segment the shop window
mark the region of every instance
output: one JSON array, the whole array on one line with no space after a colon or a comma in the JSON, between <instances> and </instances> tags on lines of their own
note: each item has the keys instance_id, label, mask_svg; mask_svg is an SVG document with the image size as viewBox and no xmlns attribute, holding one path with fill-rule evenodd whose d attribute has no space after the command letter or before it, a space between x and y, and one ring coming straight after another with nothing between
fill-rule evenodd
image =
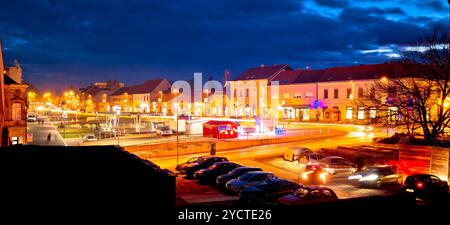
<instances>
[{"instance_id":1,"label":"shop window","mask_svg":"<svg viewBox=\"0 0 450 225\"><path fill-rule=\"evenodd\" d=\"M16 136L11 138L12 145L16 145L19 144L19 137Z\"/></svg>"},{"instance_id":2,"label":"shop window","mask_svg":"<svg viewBox=\"0 0 450 225\"><path fill-rule=\"evenodd\" d=\"M360 120L364 119L365 115L365 112L364 107L359 107L358 109L358 113L357 118Z\"/></svg>"},{"instance_id":3,"label":"shop window","mask_svg":"<svg viewBox=\"0 0 450 225\"><path fill-rule=\"evenodd\" d=\"M352 119L353 111L352 107L347 107L346 110L346 119Z\"/></svg>"},{"instance_id":4,"label":"shop window","mask_svg":"<svg viewBox=\"0 0 450 225\"><path fill-rule=\"evenodd\" d=\"M302 109L303 119L304 121L308 121L310 119L310 115L308 114L310 114L310 110L308 109Z\"/></svg>"}]
</instances>

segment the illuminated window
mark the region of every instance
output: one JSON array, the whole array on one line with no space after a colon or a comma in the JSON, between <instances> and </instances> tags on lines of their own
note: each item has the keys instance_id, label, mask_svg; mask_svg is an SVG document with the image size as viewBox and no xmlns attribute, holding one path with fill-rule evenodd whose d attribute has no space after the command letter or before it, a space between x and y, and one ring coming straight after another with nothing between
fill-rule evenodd
<instances>
[{"instance_id":1,"label":"illuminated window","mask_svg":"<svg viewBox=\"0 0 450 225\"><path fill-rule=\"evenodd\" d=\"M19 144L19 138L17 137L12 137L11 139L12 145L15 145Z\"/></svg>"},{"instance_id":2,"label":"illuminated window","mask_svg":"<svg viewBox=\"0 0 450 225\"><path fill-rule=\"evenodd\" d=\"M284 93L283 96L284 99L286 99L290 98L290 94L288 93Z\"/></svg>"},{"instance_id":3,"label":"illuminated window","mask_svg":"<svg viewBox=\"0 0 450 225\"><path fill-rule=\"evenodd\" d=\"M357 118L361 120L362 118L363 120L365 116L364 113L364 107L359 107L358 109L358 113Z\"/></svg>"},{"instance_id":4,"label":"illuminated window","mask_svg":"<svg viewBox=\"0 0 450 225\"><path fill-rule=\"evenodd\" d=\"M311 92L306 92L305 95L306 98L312 98L313 97L313 93Z\"/></svg>"},{"instance_id":5,"label":"illuminated window","mask_svg":"<svg viewBox=\"0 0 450 225\"><path fill-rule=\"evenodd\" d=\"M388 110L388 115L389 121L394 121L399 119L398 112L398 108L396 107L389 107Z\"/></svg>"},{"instance_id":6,"label":"illuminated window","mask_svg":"<svg viewBox=\"0 0 450 225\"><path fill-rule=\"evenodd\" d=\"M346 119L352 119L353 111L352 107L347 107L346 110Z\"/></svg>"},{"instance_id":7,"label":"illuminated window","mask_svg":"<svg viewBox=\"0 0 450 225\"><path fill-rule=\"evenodd\" d=\"M21 120L21 108L22 108L20 103L13 103L12 106L12 120L16 121Z\"/></svg>"},{"instance_id":8,"label":"illuminated window","mask_svg":"<svg viewBox=\"0 0 450 225\"><path fill-rule=\"evenodd\" d=\"M352 94L352 89L351 88L347 88L347 98L350 99Z\"/></svg>"},{"instance_id":9,"label":"illuminated window","mask_svg":"<svg viewBox=\"0 0 450 225\"><path fill-rule=\"evenodd\" d=\"M294 93L293 98L301 98L301 93Z\"/></svg>"},{"instance_id":10,"label":"illuminated window","mask_svg":"<svg viewBox=\"0 0 450 225\"><path fill-rule=\"evenodd\" d=\"M376 108L371 108L370 111L370 118L375 119L377 115L376 114Z\"/></svg>"},{"instance_id":11,"label":"illuminated window","mask_svg":"<svg viewBox=\"0 0 450 225\"><path fill-rule=\"evenodd\" d=\"M309 115L310 111L309 109L302 109L303 113L303 119L304 121L308 121L310 119Z\"/></svg>"}]
</instances>

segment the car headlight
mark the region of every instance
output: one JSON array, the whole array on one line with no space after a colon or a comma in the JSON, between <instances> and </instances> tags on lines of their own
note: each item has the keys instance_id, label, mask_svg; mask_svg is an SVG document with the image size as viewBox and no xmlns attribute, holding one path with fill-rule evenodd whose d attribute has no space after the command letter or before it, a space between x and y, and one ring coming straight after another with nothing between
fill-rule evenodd
<instances>
[{"instance_id":1,"label":"car headlight","mask_svg":"<svg viewBox=\"0 0 450 225\"><path fill-rule=\"evenodd\" d=\"M303 173L302 172L302 177L305 181L306 180L308 179L308 175L314 171L308 171Z\"/></svg>"},{"instance_id":2,"label":"car headlight","mask_svg":"<svg viewBox=\"0 0 450 225\"><path fill-rule=\"evenodd\" d=\"M348 177L349 180L358 180L362 178L362 175L358 174L360 175L353 175Z\"/></svg>"},{"instance_id":3,"label":"car headlight","mask_svg":"<svg viewBox=\"0 0 450 225\"><path fill-rule=\"evenodd\" d=\"M378 179L379 176L375 174L372 174L365 177L363 177L358 181L373 181L377 179Z\"/></svg>"}]
</instances>

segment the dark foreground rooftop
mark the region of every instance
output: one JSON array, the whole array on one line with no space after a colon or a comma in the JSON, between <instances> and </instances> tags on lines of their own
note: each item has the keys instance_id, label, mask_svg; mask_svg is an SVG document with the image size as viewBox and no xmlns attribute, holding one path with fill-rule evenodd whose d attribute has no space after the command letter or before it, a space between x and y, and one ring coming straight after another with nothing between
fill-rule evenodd
<instances>
[{"instance_id":1,"label":"dark foreground rooftop","mask_svg":"<svg viewBox=\"0 0 450 225\"><path fill-rule=\"evenodd\" d=\"M70 214L81 211L99 212L104 210L108 211L109 217L119 215L115 212L135 211L137 218L145 215L137 212L149 211L156 206L163 211L172 208L175 203L175 176L169 172L161 169L156 165L148 161L143 160L115 146L76 147L42 146L14 146L0 149L0 194L2 198L2 205L16 206L23 210L40 210L44 209L49 213L62 212Z\"/></svg>"}]
</instances>

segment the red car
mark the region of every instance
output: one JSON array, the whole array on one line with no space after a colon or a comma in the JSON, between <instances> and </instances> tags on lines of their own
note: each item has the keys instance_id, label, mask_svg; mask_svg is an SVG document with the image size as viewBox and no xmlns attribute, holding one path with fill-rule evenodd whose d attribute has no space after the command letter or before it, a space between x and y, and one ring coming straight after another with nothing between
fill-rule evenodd
<instances>
[{"instance_id":1,"label":"red car","mask_svg":"<svg viewBox=\"0 0 450 225\"><path fill-rule=\"evenodd\" d=\"M328 188L319 186L303 186L292 193L279 198L278 200L279 204L288 205L313 204L325 202L337 201L338 198L334 191Z\"/></svg>"}]
</instances>

